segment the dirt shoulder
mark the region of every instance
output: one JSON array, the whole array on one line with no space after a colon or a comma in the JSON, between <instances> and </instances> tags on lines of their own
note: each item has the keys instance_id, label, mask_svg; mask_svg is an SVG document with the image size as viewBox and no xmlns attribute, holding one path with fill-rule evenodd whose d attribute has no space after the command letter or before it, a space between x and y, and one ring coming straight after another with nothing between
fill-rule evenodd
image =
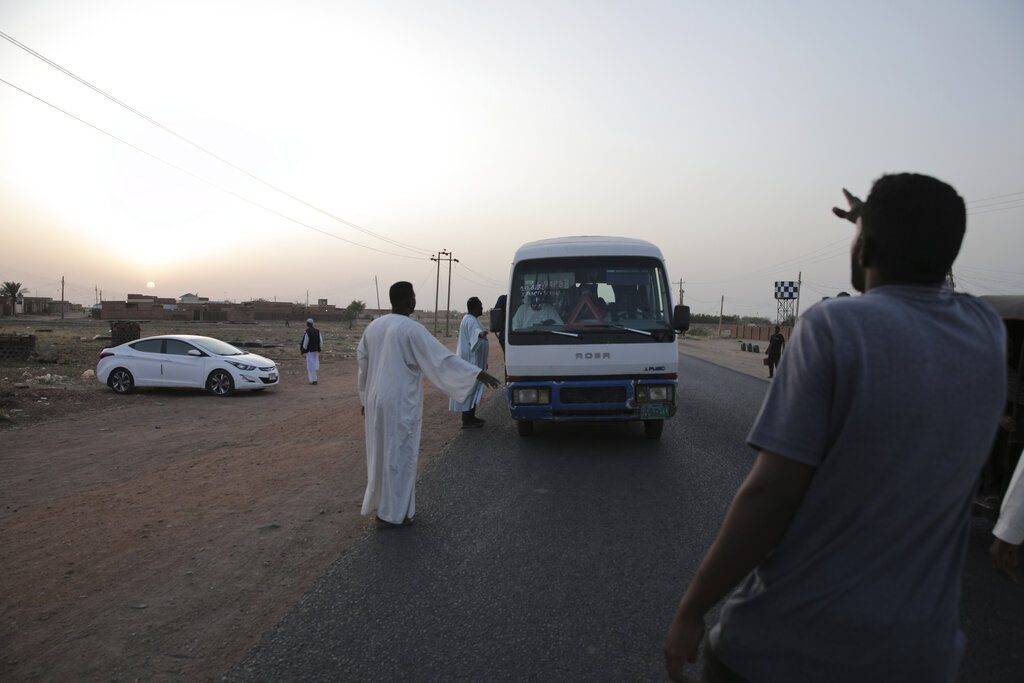
<instances>
[{"instance_id":1,"label":"dirt shoulder","mask_svg":"<svg viewBox=\"0 0 1024 683\"><path fill-rule=\"evenodd\" d=\"M687 338L679 340L678 345L681 353L755 377L767 380L768 376L767 368L761 359L765 358L766 342L748 342L759 346L759 350L755 352L741 350L741 344L748 344L745 340L705 337Z\"/></svg>"},{"instance_id":2,"label":"dirt shoulder","mask_svg":"<svg viewBox=\"0 0 1024 683\"><path fill-rule=\"evenodd\" d=\"M284 381L274 389L220 399L200 392L148 390L118 397L93 379L67 379L85 372L75 362L0 366L0 376L19 375L0 385L16 411L0 433L0 478L4 482L0 512L0 611L0 677L6 680L217 679L275 624L339 555L373 526L358 513L365 484L365 453L352 349L359 331L324 330L332 352L323 354L319 385L309 386L296 342L264 353L276 356ZM458 433L459 419L447 410L447 399L428 383L425 401L421 468ZM68 371L55 385L52 378L54 366ZM50 373L50 384L33 379Z\"/></svg>"},{"instance_id":3,"label":"dirt shoulder","mask_svg":"<svg viewBox=\"0 0 1024 683\"><path fill-rule=\"evenodd\" d=\"M277 623L339 555L365 534L375 533L369 521L358 514L366 479L363 423L359 416L354 349L362 330L323 325L326 343L318 386L309 386L297 347L301 329L272 325L174 328L144 323L143 334L185 332L267 345L253 351L274 359L281 369L282 383L274 389L222 399L191 391L142 390L130 396L116 396L90 376L100 349L109 344L104 322L23 320L0 322L0 333L36 333L38 354L28 362L0 364L0 575L0 678L5 680L218 679ZM427 465L458 432L459 419L447 410L447 398L427 383L420 465ZM737 340L681 340L680 351L757 376L764 376L759 354L739 352ZM491 366L500 377L501 351L492 343ZM429 515L429 501L421 501L422 512Z\"/></svg>"}]
</instances>

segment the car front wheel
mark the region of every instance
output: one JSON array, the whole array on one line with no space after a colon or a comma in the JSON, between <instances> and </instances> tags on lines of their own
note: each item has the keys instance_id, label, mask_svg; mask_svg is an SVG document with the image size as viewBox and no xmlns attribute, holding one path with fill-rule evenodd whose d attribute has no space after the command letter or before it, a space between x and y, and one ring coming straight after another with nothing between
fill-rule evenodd
<instances>
[{"instance_id":1,"label":"car front wheel","mask_svg":"<svg viewBox=\"0 0 1024 683\"><path fill-rule=\"evenodd\" d=\"M115 393L122 394L126 394L131 393L134 389L134 379L130 371L124 368L117 368L110 373L108 380L108 385Z\"/></svg>"},{"instance_id":2,"label":"car front wheel","mask_svg":"<svg viewBox=\"0 0 1024 683\"><path fill-rule=\"evenodd\" d=\"M207 390L211 393L217 396L228 396L234 392L234 381L230 374L224 370L215 370L209 375L206 386Z\"/></svg>"}]
</instances>

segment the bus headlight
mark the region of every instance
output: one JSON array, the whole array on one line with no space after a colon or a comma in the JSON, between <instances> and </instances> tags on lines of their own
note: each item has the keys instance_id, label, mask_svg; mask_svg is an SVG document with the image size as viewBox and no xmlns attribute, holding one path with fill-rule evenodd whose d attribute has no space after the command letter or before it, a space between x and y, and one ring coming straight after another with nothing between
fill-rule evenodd
<instances>
[{"instance_id":1,"label":"bus headlight","mask_svg":"<svg viewBox=\"0 0 1024 683\"><path fill-rule=\"evenodd\" d=\"M672 401L674 396L673 387L666 385L639 385L637 392L639 400L647 402L668 402Z\"/></svg>"},{"instance_id":2,"label":"bus headlight","mask_svg":"<svg viewBox=\"0 0 1024 683\"><path fill-rule=\"evenodd\" d=\"M532 388L521 388L513 390L513 402L517 404L550 404L550 389L544 388L530 387Z\"/></svg>"}]
</instances>

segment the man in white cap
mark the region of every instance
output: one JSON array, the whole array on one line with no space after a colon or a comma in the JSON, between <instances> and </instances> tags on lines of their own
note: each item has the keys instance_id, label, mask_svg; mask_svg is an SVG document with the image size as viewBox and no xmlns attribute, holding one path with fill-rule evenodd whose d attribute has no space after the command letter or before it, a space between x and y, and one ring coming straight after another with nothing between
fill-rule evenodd
<instances>
[{"instance_id":1,"label":"man in white cap","mask_svg":"<svg viewBox=\"0 0 1024 683\"><path fill-rule=\"evenodd\" d=\"M306 321L307 327L300 345L300 350L302 354L306 356L306 362L309 381L310 385L317 385L319 364L319 358L323 345L323 337L321 332L314 327L314 320L309 317Z\"/></svg>"}]
</instances>

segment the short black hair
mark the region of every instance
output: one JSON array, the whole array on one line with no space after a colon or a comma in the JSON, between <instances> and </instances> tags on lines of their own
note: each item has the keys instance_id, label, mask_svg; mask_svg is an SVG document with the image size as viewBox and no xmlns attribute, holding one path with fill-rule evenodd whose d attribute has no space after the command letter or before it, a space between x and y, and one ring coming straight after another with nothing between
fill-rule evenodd
<instances>
[{"instance_id":1,"label":"short black hair","mask_svg":"<svg viewBox=\"0 0 1024 683\"><path fill-rule=\"evenodd\" d=\"M392 307L405 303L414 294L413 286L410 282L400 281L393 284L389 290L389 297Z\"/></svg>"},{"instance_id":2,"label":"short black hair","mask_svg":"<svg viewBox=\"0 0 1024 683\"><path fill-rule=\"evenodd\" d=\"M934 284L943 281L960 250L966 226L966 208L963 200L951 185L926 175L906 173L883 176L876 180L861 212L862 235L871 239L877 248L875 256L879 270L888 278L901 281Z\"/></svg>"},{"instance_id":3,"label":"short black hair","mask_svg":"<svg viewBox=\"0 0 1024 683\"><path fill-rule=\"evenodd\" d=\"M482 303L479 298L474 296L475 297L470 297L467 301L467 310L471 310L474 306L478 306L482 308Z\"/></svg>"}]
</instances>

